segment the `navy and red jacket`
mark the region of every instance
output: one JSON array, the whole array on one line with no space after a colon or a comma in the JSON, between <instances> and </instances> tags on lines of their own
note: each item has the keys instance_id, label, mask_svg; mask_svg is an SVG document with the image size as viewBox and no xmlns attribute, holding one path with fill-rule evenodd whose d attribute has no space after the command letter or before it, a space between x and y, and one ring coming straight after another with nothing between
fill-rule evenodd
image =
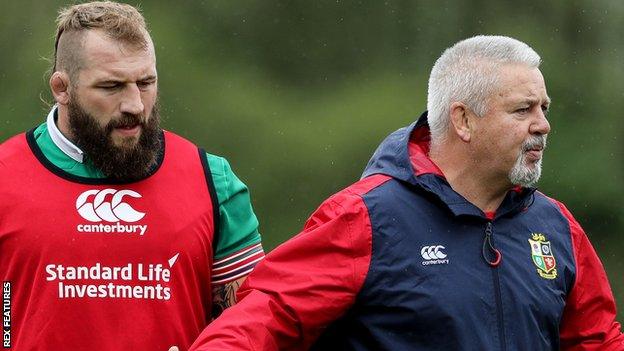
<instances>
[{"instance_id":1,"label":"navy and red jacket","mask_svg":"<svg viewBox=\"0 0 624 351\"><path fill-rule=\"evenodd\" d=\"M624 336L617 321L615 304L604 269L583 230L563 204L529 188L518 188L509 192L494 216L487 215L452 189L441 172L428 157L429 133L425 114L419 121L390 135L379 147L368 165L361 180L327 199L311 217L300 234L275 249L258 265L239 290L239 302L206 328L193 345L192 350L451 350L624 350Z\"/></svg>"}]
</instances>

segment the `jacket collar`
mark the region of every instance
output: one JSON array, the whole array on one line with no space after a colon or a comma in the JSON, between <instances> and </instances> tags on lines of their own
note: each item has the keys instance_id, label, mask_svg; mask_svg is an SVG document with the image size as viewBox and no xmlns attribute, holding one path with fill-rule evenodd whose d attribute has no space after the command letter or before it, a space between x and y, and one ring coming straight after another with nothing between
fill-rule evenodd
<instances>
[{"instance_id":1,"label":"jacket collar","mask_svg":"<svg viewBox=\"0 0 624 351\"><path fill-rule=\"evenodd\" d=\"M429 150L430 136L427 118L427 112L424 112L417 121L390 134L379 146L365 168L362 178L375 174L385 174L411 186L418 191L424 191L443 204L456 216L465 215L486 218L485 214L478 208L452 189L442 172L428 156ZM516 213L530 206L536 188L528 188L516 187L508 192L496 213L496 218L510 214Z\"/></svg>"}]
</instances>

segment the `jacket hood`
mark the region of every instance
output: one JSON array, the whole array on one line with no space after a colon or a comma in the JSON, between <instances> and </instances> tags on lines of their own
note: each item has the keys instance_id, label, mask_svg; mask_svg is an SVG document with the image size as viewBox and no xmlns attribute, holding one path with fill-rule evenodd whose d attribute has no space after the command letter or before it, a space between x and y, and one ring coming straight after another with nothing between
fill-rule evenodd
<instances>
[{"instance_id":1,"label":"jacket hood","mask_svg":"<svg viewBox=\"0 0 624 351\"><path fill-rule=\"evenodd\" d=\"M362 178L377 174L383 174L427 192L433 195L449 208L456 215L468 215L485 217L485 213L458 193L454 191L446 180L442 172L428 156L429 150L430 135L426 110L417 121L390 134L378 147L369 161L363 173ZM497 217L520 210L530 205L536 188L527 188L517 187L509 191L503 202L497 211Z\"/></svg>"}]
</instances>

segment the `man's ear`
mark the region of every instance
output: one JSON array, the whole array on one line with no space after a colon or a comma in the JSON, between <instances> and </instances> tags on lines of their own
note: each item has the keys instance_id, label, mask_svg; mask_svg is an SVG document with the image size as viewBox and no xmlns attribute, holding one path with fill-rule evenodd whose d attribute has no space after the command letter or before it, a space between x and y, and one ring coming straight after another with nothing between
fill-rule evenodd
<instances>
[{"instance_id":1,"label":"man's ear","mask_svg":"<svg viewBox=\"0 0 624 351\"><path fill-rule=\"evenodd\" d=\"M464 103L458 102L451 103L450 112L451 131L455 133L459 138L461 140L465 142L469 142L471 138L471 126L468 114L468 108Z\"/></svg>"},{"instance_id":2,"label":"man's ear","mask_svg":"<svg viewBox=\"0 0 624 351\"><path fill-rule=\"evenodd\" d=\"M49 82L52 94L56 102L61 105L67 105L69 102L69 76L64 72L56 71L51 75Z\"/></svg>"}]
</instances>

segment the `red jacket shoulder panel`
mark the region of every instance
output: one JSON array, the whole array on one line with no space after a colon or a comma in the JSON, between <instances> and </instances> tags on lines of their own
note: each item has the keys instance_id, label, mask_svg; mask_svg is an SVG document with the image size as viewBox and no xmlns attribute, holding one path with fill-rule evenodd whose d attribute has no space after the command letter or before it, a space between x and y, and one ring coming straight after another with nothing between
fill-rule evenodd
<instances>
[{"instance_id":1,"label":"red jacket shoulder panel","mask_svg":"<svg viewBox=\"0 0 624 351\"><path fill-rule=\"evenodd\" d=\"M256 267L239 290L238 297L240 302L227 310L216 320L206 328L191 350L211 350L223 348L236 349L271 350L305 349L311 345L329 324L340 317L353 303L364 282L370 264L372 244L372 231L368 211L361 195L391 178L379 175L366 178L327 199L310 217L302 232L270 252Z\"/></svg>"},{"instance_id":2,"label":"red jacket shoulder panel","mask_svg":"<svg viewBox=\"0 0 624 351\"><path fill-rule=\"evenodd\" d=\"M570 351L583 350L620 351L624 350L624 336L621 331L620 324L615 320L616 314L616 306L604 268L584 231L568 209L560 201L549 199L559 207L562 213L569 223L576 267L576 276L574 285L567 299L560 327L561 349Z\"/></svg>"}]
</instances>

